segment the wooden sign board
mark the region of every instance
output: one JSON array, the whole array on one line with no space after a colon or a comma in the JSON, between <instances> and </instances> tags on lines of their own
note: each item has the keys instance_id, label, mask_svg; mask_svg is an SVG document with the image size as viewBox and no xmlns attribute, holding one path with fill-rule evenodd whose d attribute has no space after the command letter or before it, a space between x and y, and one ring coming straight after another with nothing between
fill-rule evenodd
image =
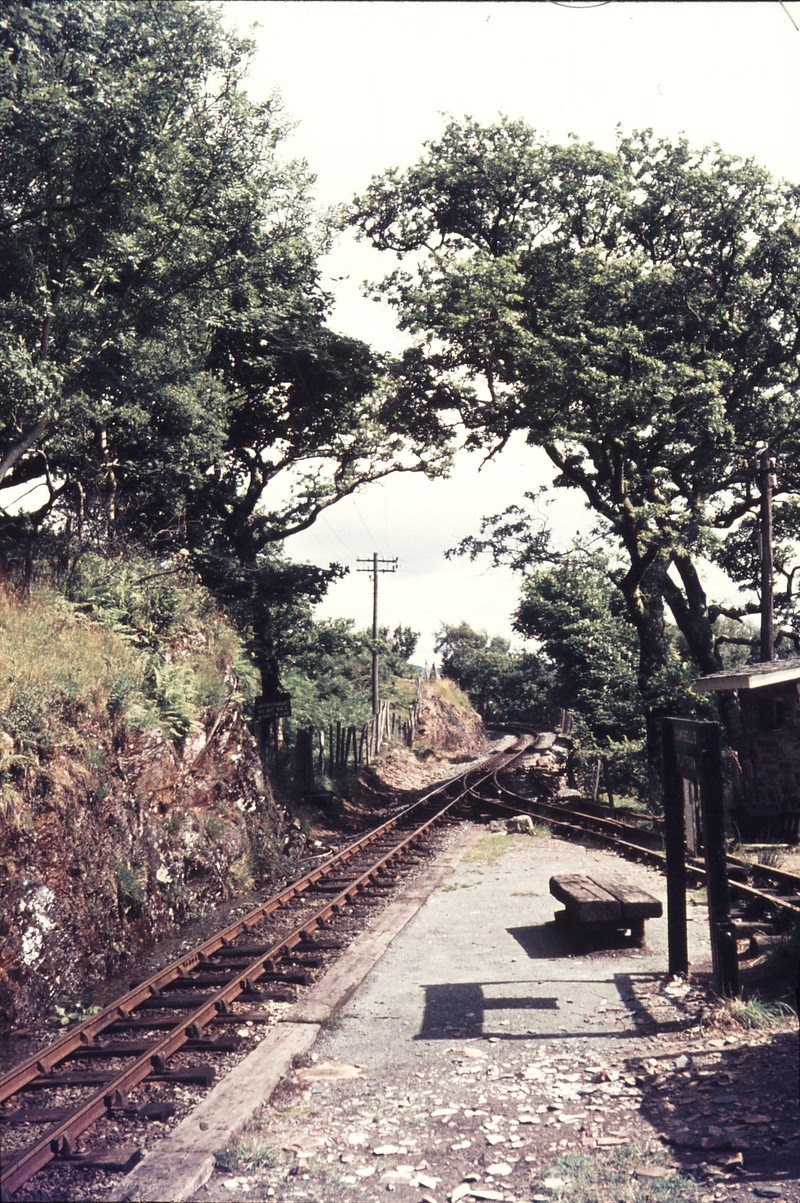
<instances>
[{"instance_id":1,"label":"wooden sign board","mask_svg":"<svg viewBox=\"0 0 800 1203\"><path fill-rule=\"evenodd\" d=\"M679 776L686 780L699 783L701 776L701 753L700 724L692 720L669 719L673 734L673 752L675 767Z\"/></svg>"},{"instance_id":2,"label":"wooden sign board","mask_svg":"<svg viewBox=\"0 0 800 1203\"><path fill-rule=\"evenodd\" d=\"M258 698L255 705L255 715L258 720L274 720L280 718L286 718L291 716L291 697L288 693L282 692L269 699Z\"/></svg>"}]
</instances>

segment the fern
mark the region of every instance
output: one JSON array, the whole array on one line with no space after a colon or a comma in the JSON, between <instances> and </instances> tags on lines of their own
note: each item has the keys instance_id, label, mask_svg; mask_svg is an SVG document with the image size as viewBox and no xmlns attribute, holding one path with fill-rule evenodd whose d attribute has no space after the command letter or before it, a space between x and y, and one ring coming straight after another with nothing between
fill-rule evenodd
<instances>
[{"instance_id":1,"label":"fern","mask_svg":"<svg viewBox=\"0 0 800 1203\"><path fill-rule=\"evenodd\" d=\"M155 697L159 710L159 723L166 739L181 740L198 726L197 693L194 672L189 665L168 662L154 669L155 685Z\"/></svg>"}]
</instances>

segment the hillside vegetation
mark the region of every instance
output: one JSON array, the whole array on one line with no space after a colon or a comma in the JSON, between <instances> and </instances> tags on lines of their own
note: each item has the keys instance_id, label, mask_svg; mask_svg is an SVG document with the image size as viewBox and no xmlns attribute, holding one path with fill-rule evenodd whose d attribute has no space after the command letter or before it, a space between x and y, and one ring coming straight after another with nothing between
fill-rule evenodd
<instances>
[{"instance_id":1,"label":"hillside vegetation","mask_svg":"<svg viewBox=\"0 0 800 1203\"><path fill-rule=\"evenodd\" d=\"M0 885L4 900L0 928L0 1022L21 1021L63 999L80 998L90 981L118 969L136 950L210 905L282 874L289 819L263 782L255 745L243 718L254 680L239 636L189 574L140 559L112 562L89 556L64 590L41 588L24 604L3 595L0 601Z\"/></svg>"},{"instance_id":2,"label":"hillside vegetation","mask_svg":"<svg viewBox=\"0 0 800 1203\"><path fill-rule=\"evenodd\" d=\"M265 780L252 729L252 702L260 682L248 642L180 556L161 561L132 553L114 558L87 551L63 574L53 565L31 592L0 595L0 936L0 1028L20 1023L91 994L92 983L119 970L136 952L212 906L258 887L270 888L297 872L290 859L307 847L293 791L291 741L298 726L360 720L369 716L371 648L367 635L346 622L314 622L309 607L295 606L292 621L283 616L281 653L296 706L286 732L291 745L279 759L277 779ZM401 629L381 634L382 682L386 697L406 705L415 695L402 654L413 646L415 633Z\"/></svg>"}]
</instances>

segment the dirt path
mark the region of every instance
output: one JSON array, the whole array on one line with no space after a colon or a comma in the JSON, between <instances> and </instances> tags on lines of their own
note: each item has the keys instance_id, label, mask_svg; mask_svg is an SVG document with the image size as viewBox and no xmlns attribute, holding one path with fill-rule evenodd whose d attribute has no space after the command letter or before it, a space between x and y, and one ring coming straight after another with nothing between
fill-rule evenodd
<instances>
[{"instance_id":1,"label":"dirt path","mask_svg":"<svg viewBox=\"0 0 800 1203\"><path fill-rule=\"evenodd\" d=\"M411 921L352 999L231 1150L226 1163L196 1195L196 1200L295 1200L320 1203L385 1199L388 1191L410 1201L570 1199L574 1203L773 1198L800 1203L796 1031L773 1035L705 1030L702 993L670 982L666 975L666 925L663 919L648 922L648 946L576 954L555 927L548 879L553 872L616 872L665 900L663 877L644 866L621 861L613 854L547 838L485 835ZM709 961L704 910L690 926L690 958L695 969Z\"/></svg>"}]
</instances>

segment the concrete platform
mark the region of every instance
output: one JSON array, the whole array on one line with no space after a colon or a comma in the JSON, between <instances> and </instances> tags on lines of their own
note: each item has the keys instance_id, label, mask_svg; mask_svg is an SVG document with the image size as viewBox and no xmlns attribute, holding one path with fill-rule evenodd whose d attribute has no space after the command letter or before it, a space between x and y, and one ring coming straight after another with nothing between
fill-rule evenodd
<instances>
[{"instance_id":1,"label":"concrete platform","mask_svg":"<svg viewBox=\"0 0 800 1203\"><path fill-rule=\"evenodd\" d=\"M215 1087L198 1106L125 1178L111 1197L117 1203L170 1203L191 1198L213 1173L215 1152L232 1140L267 1101L296 1055L306 1052L316 1041L321 1023L345 1004L398 935L479 836L480 830L465 826L454 840L412 884L402 897L388 905L319 982L267 1034L254 1051Z\"/></svg>"}]
</instances>

